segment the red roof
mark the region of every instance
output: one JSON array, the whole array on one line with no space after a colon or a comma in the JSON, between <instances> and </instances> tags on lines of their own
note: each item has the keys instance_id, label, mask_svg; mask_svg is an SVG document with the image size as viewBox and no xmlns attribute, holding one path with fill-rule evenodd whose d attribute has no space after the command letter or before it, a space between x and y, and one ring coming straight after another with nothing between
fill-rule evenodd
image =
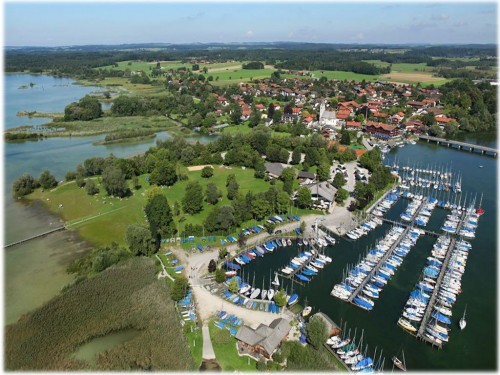
<instances>
[{"instance_id":1,"label":"red roof","mask_svg":"<svg viewBox=\"0 0 500 375\"><path fill-rule=\"evenodd\" d=\"M366 127L370 127L381 128L387 131L392 131L397 127L380 122L368 121L366 125Z\"/></svg>"},{"instance_id":2,"label":"red roof","mask_svg":"<svg viewBox=\"0 0 500 375\"><path fill-rule=\"evenodd\" d=\"M346 124L347 127L361 127L361 122L353 121L347 121Z\"/></svg>"},{"instance_id":3,"label":"red roof","mask_svg":"<svg viewBox=\"0 0 500 375\"><path fill-rule=\"evenodd\" d=\"M262 104L258 104L254 106L256 107L254 108L259 109L265 109L265 106Z\"/></svg>"},{"instance_id":4,"label":"red roof","mask_svg":"<svg viewBox=\"0 0 500 375\"><path fill-rule=\"evenodd\" d=\"M445 123L449 123L456 120L453 120L455 119L443 117L439 116L436 116L435 118L437 122Z\"/></svg>"},{"instance_id":5,"label":"red roof","mask_svg":"<svg viewBox=\"0 0 500 375\"><path fill-rule=\"evenodd\" d=\"M296 113L294 114L300 113L301 109L302 108L295 107L293 108L292 109L292 113Z\"/></svg>"}]
</instances>

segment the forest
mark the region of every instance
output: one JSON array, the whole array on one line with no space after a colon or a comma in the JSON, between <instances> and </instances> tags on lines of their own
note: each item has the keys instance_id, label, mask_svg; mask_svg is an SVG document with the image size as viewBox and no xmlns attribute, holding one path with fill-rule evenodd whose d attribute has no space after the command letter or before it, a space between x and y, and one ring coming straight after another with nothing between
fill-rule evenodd
<instances>
[{"instance_id":1,"label":"forest","mask_svg":"<svg viewBox=\"0 0 500 375\"><path fill-rule=\"evenodd\" d=\"M5 55L5 72L25 71L34 73L47 72L56 75L70 75L88 79L100 76L116 76L124 73L111 69L95 69L95 68L112 65L120 61L134 60L153 61L165 61L180 60L185 62L195 59L202 59L215 62L232 60L243 61L264 61L279 68L303 70L341 70L372 75L390 73L390 67L379 67L360 60L379 60L390 63L425 63L429 66L445 66L455 71L465 69L457 65L450 67L443 59L471 57L482 58L479 63L474 62L467 64L482 68L496 66L496 45L437 46L429 47L404 47L403 51L401 46L361 46L296 43L285 43L281 44L257 44L241 49L234 45L211 49L211 45L196 48L192 45L185 45L167 46L153 50L137 47L131 50L119 49L119 46L104 48L83 47L78 50L40 49L7 49ZM486 73L475 70L475 76L482 77ZM451 75L448 68L446 72L440 70L441 74ZM437 64L433 58L441 58Z\"/></svg>"}]
</instances>

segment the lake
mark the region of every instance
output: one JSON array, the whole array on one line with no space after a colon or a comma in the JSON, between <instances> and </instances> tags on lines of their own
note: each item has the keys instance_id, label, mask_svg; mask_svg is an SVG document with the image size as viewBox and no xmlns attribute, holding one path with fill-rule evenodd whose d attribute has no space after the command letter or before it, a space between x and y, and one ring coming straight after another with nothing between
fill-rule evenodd
<instances>
[{"instance_id":1,"label":"lake","mask_svg":"<svg viewBox=\"0 0 500 375\"><path fill-rule=\"evenodd\" d=\"M105 135L66 138L58 137L19 143L4 143L4 242L8 244L51 229L57 224L57 218L47 214L46 210L21 204L13 200L11 190L13 181L26 172L37 178L43 170L48 169L61 181L68 170L75 170L76 166L88 158L96 156L106 157L112 153L118 157L127 157L145 152L159 140L171 139L169 132L160 132L155 139L149 139L142 142L93 146L94 142L104 139ZM71 232L60 232L6 249L4 258L6 274L5 283L5 324L13 323L23 314L40 306L59 293L62 287L74 278L65 271L70 261L89 248ZM73 85L74 80L37 75L18 75L5 75L5 127L10 128L22 125L35 125L24 117L15 117L18 110L63 111L66 104L100 88ZM206 142L212 141L213 137L192 137L187 140ZM33 89L19 89L19 85L35 82Z\"/></svg>"}]
</instances>

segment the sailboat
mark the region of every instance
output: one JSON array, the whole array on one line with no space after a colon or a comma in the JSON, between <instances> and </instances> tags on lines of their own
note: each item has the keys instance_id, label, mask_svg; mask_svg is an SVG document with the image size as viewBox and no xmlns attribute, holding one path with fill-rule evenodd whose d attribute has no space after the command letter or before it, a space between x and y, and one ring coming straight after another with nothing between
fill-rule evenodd
<instances>
[{"instance_id":1,"label":"sailboat","mask_svg":"<svg viewBox=\"0 0 500 375\"><path fill-rule=\"evenodd\" d=\"M404 355L404 351L402 351L402 355L403 359L402 361L395 356L394 355L391 359L394 365L401 370L406 372L406 367Z\"/></svg>"},{"instance_id":2,"label":"sailboat","mask_svg":"<svg viewBox=\"0 0 500 375\"><path fill-rule=\"evenodd\" d=\"M272 281L272 285L278 286L280 285L278 277L278 275L279 274L275 273L275 278L273 282Z\"/></svg>"},{"instance_id":3,"label":"sailboat","mask_svg":"<svg viewBox=\"0 0 500 375\"><path fill-rule=\"evenodd\" d=\"M462 317L459 322L459 326L462 331L466 326L466 319L465 321L466 313L466 309L465 307L464 313Z\"/></svg>"},{"instance_id":4,"label":"sailboat","mask_svg":"<svg viewBox=\"0 0 500 375\"><path fill-rule=\"evenodd\" d=\"M312 307L310 306L308 306L307 301L307 297L306 300L305 305L306 305L302 312L302 316L304 317L308 316L311 312L312 311Z\"/></svg>"}]
</instances>

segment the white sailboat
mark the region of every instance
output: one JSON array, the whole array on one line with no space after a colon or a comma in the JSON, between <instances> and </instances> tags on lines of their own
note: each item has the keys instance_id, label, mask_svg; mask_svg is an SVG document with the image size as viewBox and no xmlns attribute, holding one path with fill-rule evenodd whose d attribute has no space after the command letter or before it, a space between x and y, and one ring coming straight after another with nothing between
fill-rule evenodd
<instances>
[{"instance_id":1,"label":"white sailboat","mask_svg":"<svg viewBox=\"0 0 500 375\"><path fill-rule=\"evenodd\" d=\"M466 305L463 316L462 317L459 322L459 326L462 331L466 326L466 318L465 320L466 314L466 307L467 307Z\"/></svg>"},{"instance_id":2,"label":"white sailboat","mask_svg":"<svg viewBox=\"0 0 500 375\"><path fill-rule=\"evenodd\" d=\"M272 281L272 285L278 286L280 285L278 277L278 275L276 272L275 277L275 278L273 282Z\"/></svg>"},{"instance_id":3,"label":"white sailboat","mask_svg":"<svg viewBox=\"0 0 500 375\"><path fill-rule=\"evenodd\" d=\"M404 351L402 351L402 355L403 359L402 361L398 358L395 356L394 356L391 358L394 365L401 370L406 372L406 367L404 355Z\"/></svg>"}]
</instances>

